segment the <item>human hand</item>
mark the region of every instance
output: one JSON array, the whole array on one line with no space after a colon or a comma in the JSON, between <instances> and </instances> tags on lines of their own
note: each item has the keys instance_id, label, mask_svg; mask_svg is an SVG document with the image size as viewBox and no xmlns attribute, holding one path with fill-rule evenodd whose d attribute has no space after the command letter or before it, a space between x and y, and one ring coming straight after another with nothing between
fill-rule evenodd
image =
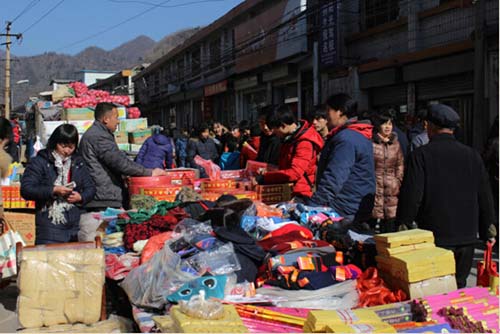
<instances>
[{"instance_id":1,"label":"human hand","mask_svg":"<svg viewBox=\"0 0 500 334\"><path fill-rule=\"evenodd\" d=\"M165 170L158 168L156 168L152 170L152 176L166 176L167 174Z\"/></svg>"},{"instance_id":2,"label":"human hand","mask_svg":"<svg viewBox=\"0 0 500 334\"><path fill-rule=\"evenodd\" d=\"M54 186L53 190L53 194L57 196L64 197L65 197L71 194L73 190L70 188L63 186Z\"/></svg>"},{"instance_id":3,"label":"human hand","mask_svg":"<svg viewBox=\"0 0 500 334\"><path fill-rule=\"evenodd\" d=\"M67 201L72 204L78 203L82 201L82 198L79 192L74 191L68 196Z\"/></svg>"}]
</instances>

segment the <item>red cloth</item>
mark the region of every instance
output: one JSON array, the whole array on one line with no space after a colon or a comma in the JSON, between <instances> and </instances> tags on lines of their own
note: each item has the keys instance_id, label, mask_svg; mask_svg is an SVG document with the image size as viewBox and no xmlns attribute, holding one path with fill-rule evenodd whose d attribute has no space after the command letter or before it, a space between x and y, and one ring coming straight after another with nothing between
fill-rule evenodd
<instances>
[{"instance_id":1,"label":"red cloth","mask_svg":"<svg viewBox=\"0 0 500 334\"><path fill-rule=\"evenodd\" d=\"M17 120L11 120L12 129L13 135L13 141L15 144L19 144L20 140L20 126Z\"/></svg>"},{"instance_id":2,"label":"red cloth","mask_svg":"<svg viewBox=\"0 0 500 334\"><path fill-rule=\"evenodd\" d=\"M275 245L288 242L292 242L296 240L313 240L313 234L308 228L294 224L287 224L269 233L256 243L266 251L269 251Z\"/></svg>"},{"instance_id":3,"label":"red cloth","mask_svg":"<svg viewBox=\"0 0 500 334\"><path fill-rule=\"evenodd\" d=\"M248 160L256 160L257 158L258 153L260 145L260 136L255 136L250 138L251 139L244 144L243 144L241 149L240 156L240 165L241 167L245 167Z\"/></svg>"},{"instance_id":4,"label":"red cloth","mask_svg":"<svg viewBox=\"0 0 500 334\"><path fill-rule=\"evenodd\" d=\"M347 123L345 124L337 127L331 130L329 134L328 133L328 138L332 137L333 136L340 131L344 129L350 129L359 133L366 137L367 139L372 140L373 127L371 124L365 123Z\"/></svg>"},{"instance_id":5,"label":"red cloth","mask_svg":"<svg viewBox=\"0 0 500 334\"><path fill-rule=\"evenodd\" d=\"M129 223L125 225L124 232L124 245L126 249L133 249L133 244L137 241L142 240L146 240L150 238L163 232L170 231L173 229L178 222L177 218L174 215L168 214L164 216L158 215L153 215L149 220L139 224Z\"/></svg>"},{"instance_id":6,"label":"red cloth","mask_svg":"<svg viewBox=\"0 0 500 334\"><path fill-rule=\"evenodd\" d=\"M293 196L297 195L311 197L312 193L311 185L314 185L317 165L317 157L324 144L323 140L316 130L306 121L300 121L303 125L296 133L291 140L287 140L282 144L280 153L279 170L264 173L264 184L271 184L294 183L293 190ZM308 182L305 176L307 174Z\"/></svg>"},{"instance_id":7,"label":"red cloth","mask_svg":"<svg viewBox=\"0 0 500 334\"><path fill-rule=\"evenodd\" d=\"M139 265L139 260L140 260L138 256L131 255L131 253L127 253L120 256L116 254L106 254L105 258L106 268L105 273L106 277L114 280L118 280L122 279L127 276L130 271Z\"/></svg>"}]
</instances>

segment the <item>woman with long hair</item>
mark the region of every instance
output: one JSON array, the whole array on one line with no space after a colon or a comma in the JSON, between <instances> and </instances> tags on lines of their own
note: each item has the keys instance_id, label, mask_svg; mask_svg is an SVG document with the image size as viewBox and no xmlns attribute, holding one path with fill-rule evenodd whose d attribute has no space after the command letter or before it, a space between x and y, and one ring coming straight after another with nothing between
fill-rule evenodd
<instances>
[{"instance_id":1,"label":"woman with long hair","mask_svg":"<svg viewBox=\"0 0 500 334\"><path fill-rule=\"evenodd\" d=\"M83 212L83 206L94 198L96 189L83 158L78 153L78 146L79 136L76 128L70 124L63 124L55 129L48 141L47 148L39 151L36 157L28 164L21 181L21 196L27 200L34 200L36 204L36 235L35 244L62 243L76 241L79 228L80 217Z\"/></svg>"}]
</instances>

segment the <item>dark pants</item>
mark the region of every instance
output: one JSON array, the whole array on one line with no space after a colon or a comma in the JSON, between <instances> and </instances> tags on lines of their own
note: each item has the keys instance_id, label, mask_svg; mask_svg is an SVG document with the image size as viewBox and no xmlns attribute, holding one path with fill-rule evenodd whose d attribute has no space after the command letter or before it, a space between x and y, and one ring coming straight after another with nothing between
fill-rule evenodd
<instances>
[{"instance_id":1,"label":"dark pants","mask_svg":"<svg viewBox=\"0 0 500 334\"><path fill-rule=\"evenodd\" d=\"M455 275L458 289L466 287L467 279L472 267L475 247L472 245L467 245L463 246L441 246L444 248L453 251L455 260L455 265L456 271Z\"/></svg>"}]
</instances>

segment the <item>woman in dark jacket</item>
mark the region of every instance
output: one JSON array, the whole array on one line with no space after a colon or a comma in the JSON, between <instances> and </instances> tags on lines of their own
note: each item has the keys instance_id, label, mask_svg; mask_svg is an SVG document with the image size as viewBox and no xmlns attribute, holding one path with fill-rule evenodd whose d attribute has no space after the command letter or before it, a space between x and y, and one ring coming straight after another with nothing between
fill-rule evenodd
<instances>
[{"instance_id":1,"label":"woman in dark jacket","mask_svg":"<svg viewBox=\"0 0 500 334\"><path fill-rule=\"evenodd\" d=\"M396 232L395 221L399 191L402 181L404 173L404 155L396 134L393 130L393 115L388 112L384 112L376 116L374 121L375 125L373 137L373 150L375 167L376 185L376 192L374 206L372 216L376 221L376 229L383 233Z\"/></svg>"},{"instance_id":2,"label":"woman in dark jacket","mask_svg":"<svg viewBox=\"0 0 500 334\"><path fill-rule=\"evenodd\" d=\"M47 149L41 150L29 163L23 175L21 182L21 196L27 200L34 200L36 204L36 244L62 243L76 241L79 228L80 215L83 211L82 207L93 199L96 190L83 158L77 153L78 141L78 131L72 124L64 124L57 127L49 139Z\"/></svg>"},{"instance_id":3,"label":"woman in dark jacket","mask_svg":"<svg viewBox=\"0 0 500 334\"><path fill-rule=\"evenodd\" d=\"M168 137L161 133L155 133L144 142L136 158L136 162L145 167L146 168L152 168L168 169L172 168L173 164L174 146L172 138Z\"/></svg>"}]
</instances>

